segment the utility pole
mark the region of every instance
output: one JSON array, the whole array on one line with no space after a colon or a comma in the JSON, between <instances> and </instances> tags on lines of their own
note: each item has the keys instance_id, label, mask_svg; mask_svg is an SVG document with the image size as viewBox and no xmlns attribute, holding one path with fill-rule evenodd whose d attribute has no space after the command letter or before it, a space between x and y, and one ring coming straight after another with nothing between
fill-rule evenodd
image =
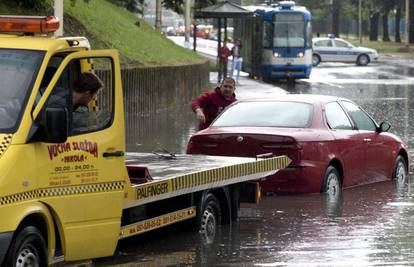
<instances>
[{"instance_id":1,"label":"utility pole","mask_svg":"<svg viewBox=\"0 0 414 267\"><path fill-rule=\"evenodd\" d=\"M410 5L409 0L405 0L405 34L406 48L408 53L409 51L409 44L410 40L409 36L410 30L410 12L409 14Z\"/></svg>"},{"instance_id":2,"label":"utility pole","mask_svg":"<svg viewBox=\"0 0 414 267\"><path fill-rule=\"evenodd\" d=\"M64 11L63 4L63 0L54 0L54 16L58 18L59 20L59 29L53 34L56 36L63 36L63 15Z\"/></svg>"},{"instance_id":3,"label":"utility pole","mask_svg":"<svg viewBox=\"0 0 414 267\"><path fill-rule=\"evenodd\" d=\"M191 20L190 16L191 8L191 0L185 0L185 18L184 16L185 22L185 36L184 47L189 48L190 48L190 36L191 26L190 28ZM196 38L194 35L193 38Z\"/></svg>"},{"instance_id":4,"label":"utility pole","mask_svg":"<svg viewBox=\"0 0 414 267\"><path fill-rule=\"evenodd\" d=\"M358 0L358 31L359 39L359 43L362 44L362 4L362 0Z\"/></svg>"},{"instance_id":5,"label":"utility pole","mask_svg":"<svg viewBox=\"0 0 414 267\"><path fill-rule=\"evenodd\" d=\"M161 19L162 15L162 11L161 0L156 0L156 14L155 25L155 29L160 32L161 32L162 23Z\"/></svg>"}]
</instances>

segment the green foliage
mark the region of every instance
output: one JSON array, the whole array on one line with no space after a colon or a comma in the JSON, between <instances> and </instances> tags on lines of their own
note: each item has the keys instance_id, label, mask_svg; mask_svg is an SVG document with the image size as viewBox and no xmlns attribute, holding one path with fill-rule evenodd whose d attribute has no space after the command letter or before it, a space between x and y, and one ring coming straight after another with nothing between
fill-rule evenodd
<instances>
[{"instance_id":1,"label":"green foliage","mask_svg":"<svg viewBox=\"0 0 414 267\"><path fill-rule=\"evenodd\" d=\"M110 1L117 5L126 9L131 12L136 13L143 15L143 12L145 4L145 0L112 0Z\"/></svg>"},{"instance_id":2,"label":"green foliage","mask_svg":"<svg viewBox=\"0 0 414 267\"><path fill-rule=\"evenodd\" d=\"M75 6L70 6L70 0L64 0L65 6L65 15L67 19L70 17L75 18L82 25L74 24L69 30L70 23L66 23L65 35L85 35L90 41L94 49L116 48L120 52L122 63L139 63L143 65L171 65L191 63L204 61L205 60L192 51L178 46L148 25L145 21L141 20L137 23L137 17L123 8L120 8L108 0L91 0L88 4L83 1L77 1ZM80 32L82 26L86 32Z\"/></svg>"},{"instance_id":3,"label":"green foliage","mask_svg":"<svg viewBox=\"0 0 414 267\"><path fill-rule=\"evenodd\" d=\"M52 0L18 0L12 1L14 0L9 0L6 2L14 3L23 8L25 8L37 10L42 10L48 7L52 4Z\"/></svg>"},{"instance_id":4,"label":"green foliage","mask_svg":"<svg viewBox=\"0 0 414 267\"><path fill-rule=\"evenodd\" d=\"M184 6L184 0L162 0L162 3L165 8L168 9L175 11L176 13L183 14L184 10L183 4ZM216 4L219 1L215 0L195 0L194 3L194 9L197 9L195 10L202 8Z\"/></svg>"}]
</instances>

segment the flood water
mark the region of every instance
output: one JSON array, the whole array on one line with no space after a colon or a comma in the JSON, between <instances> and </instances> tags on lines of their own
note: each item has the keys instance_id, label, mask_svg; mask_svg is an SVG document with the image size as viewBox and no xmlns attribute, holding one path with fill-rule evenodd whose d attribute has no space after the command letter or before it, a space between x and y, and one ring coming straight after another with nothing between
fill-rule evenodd
<instances>
[{"instance_id":1,"label":"flood water","mask_svg":"<svg viewBox=\"0 0 414 267\"><path fill-rule=\"evenodd\" d=\"M266 196L258 206L243 206L240 213L240 219L231 225L222 226L213 244L205 244L197 233L189 232L184 227L174 226L155 232L131 238L120 243L114 256L94 262L95 266L414 266L414 194L412 190L413 174L410 170L410 184L404 188L396 188L392 182L383 182L344 190L339 199L326 199L324 195L314 194L308 195ZM311 79L299 81L294 84L276 83L272 85L254 82L243 79L237 89L238 98L267 97L285 93L279 86L291 93L323 94L342 96L353 100L366 109L378 122L387 121L392 124L391 132L400 136L408 146L412 158L414 143L414 78L414 63L407 61L391 61L362 67L346 64L322 64L313 70ZM150 152L158 147L162 147L177 153L185 152L186 143L189 137L196 129L194 116L188 104L175 110L163 111L140 125L141 130L137 130L135 125L128 125L128 151ZM147 136L145 140L133 140L135 131L145 131Z\"/></svg>"}]
</instances>

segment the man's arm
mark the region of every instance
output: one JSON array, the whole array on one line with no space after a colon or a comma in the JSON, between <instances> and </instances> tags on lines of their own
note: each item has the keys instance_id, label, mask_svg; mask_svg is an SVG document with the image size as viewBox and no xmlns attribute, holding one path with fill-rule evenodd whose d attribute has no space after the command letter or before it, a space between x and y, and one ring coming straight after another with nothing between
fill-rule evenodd
<instances>
[{"instance_id":1,"label":"man's arm","mask_svg":"<svg viewBox=\"0 0 414 267\"><path fill-rule=\"evenodd\" d=\"M202 94L196 98L192 100L191 105L192 109L195 113L198 121L202 124L205 123L206 120L205 115L203 111L203 107L204 108L208 105L209 101L209 92L208 94L207 92Z\"/></svg>"}]
</instances>

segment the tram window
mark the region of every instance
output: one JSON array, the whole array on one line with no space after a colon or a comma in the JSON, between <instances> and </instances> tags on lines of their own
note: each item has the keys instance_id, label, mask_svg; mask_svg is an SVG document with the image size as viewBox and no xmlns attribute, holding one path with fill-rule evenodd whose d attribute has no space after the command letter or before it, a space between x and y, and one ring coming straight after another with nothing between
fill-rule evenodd
<instances>
[{"instance_id":1,"label":"tram window","mask_svg":"<svg viewBox=\"0 0 414 267\"><path fill-rule=\"evenodd\" d=\"M272 47L273 32L272 29L272 23L267 21L264 21L263 26L263 46L264 48L268 48Z\"/></svg>"}]
</instances>

